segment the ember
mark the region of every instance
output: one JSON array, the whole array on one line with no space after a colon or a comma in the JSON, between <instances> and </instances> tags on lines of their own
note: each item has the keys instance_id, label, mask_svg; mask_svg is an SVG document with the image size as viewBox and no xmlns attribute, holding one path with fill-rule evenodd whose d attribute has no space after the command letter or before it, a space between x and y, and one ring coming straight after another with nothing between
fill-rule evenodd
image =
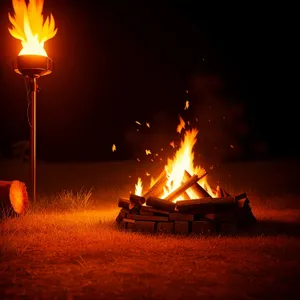
<instances>
[{"instance_id":1,"label":"ember","mask_svg":"<svg viewBox=\"0 0 300 300\"><path fill-rule=\"evenodd\" d=\"M231 195L217 185L217 189L212 189L207 181L207 173L205 169L194 164L194 155L193 148L197 141L196 137L198 133L197 129L185 130L184 136L179 148L173 157L168 159L166 166L157 179L152 181L148 190L143 193L143 187L141 178L138 178L138 182L135 186L135 194L131 194L129 199L120 198L118 205L121 209L116 221L122 228L136 231L179 233L186 234L191 232L205 235L215 233L234 233L238 229L253 224L256 220L252 213L246 193L236 196ZM180 117L180 123L177 128L177 132L181 132L185 127L185 121Z\"/></svg>"}]
</instances>

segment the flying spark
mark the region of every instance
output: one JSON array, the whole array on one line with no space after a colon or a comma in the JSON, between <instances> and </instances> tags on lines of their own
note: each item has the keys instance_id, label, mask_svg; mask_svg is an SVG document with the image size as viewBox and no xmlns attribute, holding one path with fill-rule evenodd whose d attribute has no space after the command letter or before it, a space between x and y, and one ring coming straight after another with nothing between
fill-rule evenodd
<instances>
[{"instance_id":1,"label":"flying spark","mask_svg":"<svg viewBox=\"0 0 300 300\"><path fill-rule=\"evenodd\" d=\"M186 111L189 107L189 102L188 99L185 103L184 111L185 109Z\"/></svg>"},{"instance_id":2,"label":"flying spark","mask_svg":"<svg viewBox=\"0 0 300 300\"><path fill-rule=\"evenodd\" d=\"M180 122L177 127L177 132L180 133L181 133L182 129L185 129L185 123L181 116L179 114L179 118Z\"/></svg>"}]
</instances>

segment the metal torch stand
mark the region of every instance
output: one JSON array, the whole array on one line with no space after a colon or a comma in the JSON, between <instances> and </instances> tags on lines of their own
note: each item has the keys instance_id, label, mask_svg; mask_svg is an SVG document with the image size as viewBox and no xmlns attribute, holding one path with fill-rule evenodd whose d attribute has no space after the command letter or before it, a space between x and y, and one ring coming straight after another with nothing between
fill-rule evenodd
<instances>
[{"instance_id":1,"label":"metal torch stand","mask_svg":"<svg viewBox=\"0 0 300 300\"><path fill-rule=\"evenodd\" d=\"M37 81L37 77L33 76L34 77L30 77L30 82L31 104L31 124L30 137L31 135L30 144L30 149L31 177L31 183L33 202L34 206L36 203L36 96L38 88Z\"/></svg>"},{"instance_id":2,"label":"metal torch stand","mask_svg":"<svg viewBox=\"0 0 300 300\"><path fill-rule=\"evenodd\" d=\"M34 55L20 55L14 62L14 70L17 74L30 79L31 108L31 139L30 144L31 180L32 198L34 206L36 203L36 153L36 94L38 90L37 78L50 74L52 71L52 60L48 56Z\"/></svg>"}]
</instances>

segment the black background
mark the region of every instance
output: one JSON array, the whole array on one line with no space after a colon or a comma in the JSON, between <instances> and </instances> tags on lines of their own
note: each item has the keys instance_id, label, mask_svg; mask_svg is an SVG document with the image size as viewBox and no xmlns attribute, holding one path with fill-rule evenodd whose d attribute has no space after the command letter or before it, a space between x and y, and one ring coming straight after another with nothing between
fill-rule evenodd
<instances>
[{"instance_id":1,"label":"black background","mask_svg":"<svg viewBox=\"0 0 300 300\"><path fill-rule=\"evenodd\" d=\"M195 1L103 1L95 2L46 0L44 11L53 13L58 29L57 35L46 43L46 50L55 63L54 73L39 80L41 91L38 95L37 120L38 158L50 160L104 160L134 158L137 150L166 143L165 137L173 138L180 113L189 121L199 116L199 141L203 143L198 150L210 157L217 145L221 151L217 154L229 159L253 159L297 156L299 152L298 139L298 91L296 87L296 46L297 38L293 7L257 4L248 1L238 5L210 3ZM24 80L12 72L11 63L20 50L20 42L11 37L7 29L10 25L7 16L8 11L12 11L11 1L1 1L0 44L0 117L1 151L3 156L9 156L11 144L30 137L26 113L27 104ZM152 123L151 129L135 124L135 120ZM186 99L191 105L188 111L183 110ZM111 146L115 142L118 151L112 153ZM233 143L236 150L228 150ZM226 127L221 120L226 120Z\"/></svg>"}]
</instances>

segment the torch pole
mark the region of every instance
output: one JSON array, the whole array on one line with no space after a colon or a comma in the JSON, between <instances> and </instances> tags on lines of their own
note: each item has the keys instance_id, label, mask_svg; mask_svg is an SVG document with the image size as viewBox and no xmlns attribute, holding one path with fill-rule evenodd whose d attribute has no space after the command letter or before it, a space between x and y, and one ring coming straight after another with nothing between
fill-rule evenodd
<instances>
[{"instance_id":1,"label":"torch pole","mask_svg":"<svg viewBox=\"0 0 300 300\"><path fill-rule=\"evenodd\" d=\"M38 90L37 79L42 76L49 75L52 71L52 60L48 56L38 55L19 55L14 62L14 70L16 73L25 77L30 80L30 90L31 117L30 140L30 162L31 166L30 171L31 179L32 199L34 206L36 203L36 140L36 95Z\"/></svg>"},{"instance_id":2,"label":"torch pole","mask_svg":"<svg viewBox=\"0 0 300 300\"><path fill-rule=\"evenodd\" d=\"M37 78L34 76L30 78L31 90L31 134L30 149L31 157L30 161L31 165L31 179L32 191L33 203L35 207L36 201L36 95L38 87L37 84Z\"/></svg>"}]
</instances>

